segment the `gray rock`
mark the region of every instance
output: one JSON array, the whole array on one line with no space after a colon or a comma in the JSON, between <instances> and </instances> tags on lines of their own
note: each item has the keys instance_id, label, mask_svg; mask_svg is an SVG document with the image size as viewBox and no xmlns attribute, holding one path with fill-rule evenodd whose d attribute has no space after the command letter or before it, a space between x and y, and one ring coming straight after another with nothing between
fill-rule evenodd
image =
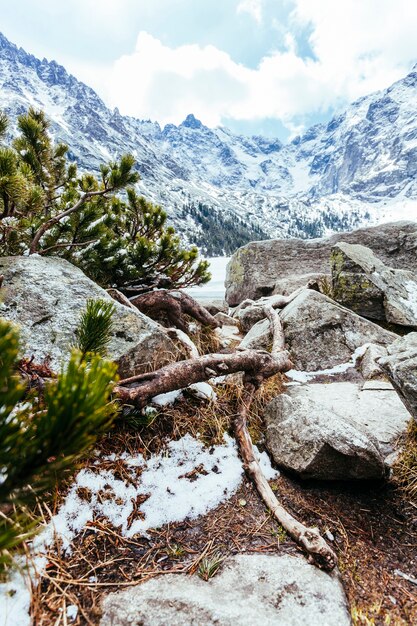
<instances>
[{"instance_id":1,"label":"gray rock","mask_svg":"<svg viewBox=\"0 0 417 626\"><path fill-rule=\"evenodd\" d=\"M366 350L360 362L360 369L362 376L366 379L370 379L382 376L384 373L377 361L380 358L387 355L387 348L383 346L374 344L370 344Z\"/></svg>"},{"instance_id":2,"label":"gray rock","mask_svg":"<svg viewBox=\"0 0 417 626\"><path fill-rule=\"evenodd\" d=\"M274 285L273 294L278 294L289 295L297 289L301 287L305 287L310 283L316 283L320 285L324 281L330 281L331 278L330 273L325 274L320 272L301 274L295 274L291 276L283 278L279 278Z\"/></svg>"},{"instance_id":3,"label":"gray rock","mask_svg":"<svg viewBox=\"0 0 417 626\"><path fill-rule=\"evenodd\" d=\"M108 357L118 362L120 375L124 377L145 371L149 365L160 365L172 359L176 352L175 346L159 325L141 313L128 308L116 302L101 288L85 276L83 272L63 259L34 255L26 257L8 257L0 259L0 274L4 274L4 282L1 291L0 315L19 325L22 351L22 355L29 357L33 355L38 362L50 356L52 369L58 370L69 357L71 346L75 340L75 331L88 299L102 299L113 302L115 306L112 336L108 349Z\"/></svg>"},{"instance_id":4,"label":"gray rock","mask_svg":"<svg viewBox=\"0 0 417 626\"><path fill-rule=\"evenodd\" d=\"M268 349L272 342L272 336L270 328L270 323L268 319L263 319L252 326L240 343L239 346L240 349Z\"/></svg>"},{"instance_id":5,"label":"gray rock","mask_svg":"<svg viewBox=\"0 0 417 626\"><path fill-rule=\"evenodd\" d=\"M121 592L109 594L103 601L103 615L99 626L282 626L298 626L305 624L312 626L349 626L351 622L343 587L337 574L328 574L307 563L306 559L291 556L241 555L228 559L219 573L206 583L196 576L166 574Z\"/></svg>"},{"instance_id":6,"label":"gray rock","mask_svg":"<svg viewBox=\"0 0 417 626\"><path fill-rule=\"evenodd\" d=\"M386 374L387 374L403 402L414 418L417 420L417 332L413 332L398 339L388 347L388 355L379 359L378 363Z\"/></svg>"},{"instance_id":7,"label":"gray rock","mask_svg":"<svg viewBox=\"0 0 417 626\"><path fill-rule=\"evenodd\" d=\"M288 387L286 392L272 400L267 406L265 411L267 446L277 464L285 467L306 478L332 479L370 479L381 478L385 472L384 461L394 450L397 439L406 429L410 417L390 384L383 381L374 381L362 385L346 382L323 384L312 384Z\"/></svg>"},{"instance_id":8,"label":"gray rock","mask_svg":"<svg viewBox=\"0 0 417 626\"><path fill-rule=\"evenodd\" d=\"M193 299L197 301L197 302L208 310L210 314L215 315L220 312L228 314L229 307L226 301L221 299L212 299L202 296L196 295L193 291L192 295Z\"/></svg>"},{"instance_id":9,"label":"gray rock","mask_svg":"<svg viewBox=\"0 0 417 626\"><path fill-rule=\"evenodd\" d=\"M326 296L315 291L306 289L294 300L284 308L280 315L284 326L285 337L296 369L308 371L315 371L330 368L350 360L354 351L365 344L370 343L385 346L393 342L398 336L361 317L338 304Z\"/></svg>"},{"instance_id":10,"label":"gray rock","mask_svg":"<svg viewBox=\"0 0 417 626\"><path fill-rule=\"evenodd\" d=\"M345 306L355 311L360 315L373 319L386 321L390 323L413 327L417 326L417 284L416 273L406 270L390 268L380 261L370 249L360 245L339 242L332 250L331 259L333 298Z\"/></svg>"},{"instance_id":11,"label":"gray rock","mask_svg":"<svg viewBox=\"0 0 417 626\"><path fill-rule=\"evenodd\" d=\"M417 223L404 221L355 230L349 233L338 233L326 239L303 240L297 239L283 239L252 242L236 251L227 266L226 283L226 299L230 306L235 306L246 298L257 299L275 292L278 281L304 276L308 273L325 274L329 272L329 258L332 247L340 241L361 244L372 249L375 254L386 264L399 269L417 270Z\"/></svg>"},{"instance_id":12,"label":"gray rock","mask_svg":"<svg viewBox=\"0 0 417 626\"><path fill-rule=\"evenodd\" d=\"M388 345L397 339L398 335L387 331L338 304L326 296L315 291L306 289L281 311L280 316L283 323L286 342L296 369L304 371L317 371L330 368L340 364L349 362L356 349L368 343L372 343L382 347ZM272 341L269 321L265 319L255 324L245 336L239 346L243 349L268 349Z\"/></svg>"},{"instance_id":13,"label":"gray rock","mask_svg":"<svg viewBox=\"0 0 417 626\"><path fill-rule=\"evenodd\" d=\"M215 319L223 325L228 325L237 326L239 325L239 321L235 318L228 315L222 312L219 312L214 315Z\"/></svg>"}]
</instances>

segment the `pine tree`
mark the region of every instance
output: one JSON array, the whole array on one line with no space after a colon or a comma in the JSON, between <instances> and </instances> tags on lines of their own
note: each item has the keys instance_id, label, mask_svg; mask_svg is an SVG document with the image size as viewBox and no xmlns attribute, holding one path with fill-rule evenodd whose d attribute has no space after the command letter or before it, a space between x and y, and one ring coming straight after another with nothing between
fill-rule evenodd
<instances>
[{"instance_id":1,"label":"pine tree","mask_svg":"<svg viewBox=\"0 0 417 626\"><path fill-rule=\"evenodd\" d=\"M111 382L116 377L116 366L96 355L91 355L87 363L80 352L74 351L69 362L58 377L47 385L41 398L29 394L15 373L19 346L17 330L8 322L0 320L0 578L11 563L13 553L34 529L33 517L28 515L25 507L32 505L35 497L39 497L52 487L58 478L62 479L94 444L101 433L109 428L115 416L115 405L110 402Z\"/></svg>"},{"instance_id":2,"label":"pine tree","mask_svg":"<svg viewBox=\"0 0 417 626\"><path fill-rule=\"evenodd\" d=\"M49 131L49 123L44 113L30 108L27 114L18 117L18 126L20 133L11 146L0 146L0 254L14 254L35 253L61 256L80 267L92 278L105 287L114 286L122 289L136 283L151 284L163 280L169 285L175 287L199 284L208 280L207 263L199 261L197 248L183 249L172 227L166 225L167 216L164 211L136 194L133 186L139 178L132 155L124 155L118 161L101 166L99 176L88 174L78 175L76 164L67 162L68 147L61 143L53 144ZM7 124L6 116L0 115L0 141L4 141Z\"/></svg>"}]
</instances>

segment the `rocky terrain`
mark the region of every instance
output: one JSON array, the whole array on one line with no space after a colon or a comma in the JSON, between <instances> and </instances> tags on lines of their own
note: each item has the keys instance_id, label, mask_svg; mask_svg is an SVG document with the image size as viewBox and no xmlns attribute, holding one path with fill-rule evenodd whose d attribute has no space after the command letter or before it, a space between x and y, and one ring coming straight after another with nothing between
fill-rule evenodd
<instances>
[{"instance_id":1,"label":"rocky terrain","mask_svg":"<svg viewBox=\"0 0 417 626\"><path fill-rule=\"evenodd\" d=\"M202 382L153 397L141 412L125 413L123 422L104 438L71 483L57 493L55 507L31 548L38 575L31 596L19 571L9 582L0 584L0 604L7 626L30 624L29 610L36 624L55 624L64 613L66 624L136 625L156 626L165 624L270 625L413 624L417 620L416 569L417 560L415 496L399 484L397 472L417 416L417 309L415 305L417 258L417 224L398 222L314 242L295 241L291 258L287 240L253 243L237 251L228 266L227 295L232 306L204 301L217 320L209 342L191 325L195 354L221 350L224 356L269 350L275 339L269 309L278 311L293 368L264 381L249 415L249 429L259 466L282 505L306 525L315 526L337 555L339 566L330 573L314 566L262 502L244 471L230 427L242 393L242 378L235 374L218 377L205 370ZM64 260L34 256L0 259L2 283L0 315L21 325L23 354L41 360L49 353L56 368L66 358L76 325L76 315L90 296L111 297ZM163 357L177 362L180 357L164 325L123 304L118 304L109 351L126 377L141 371L146 363L157 369ZM289 295L278 291L285 282Z\"/></svg>"},{"instance_id":2,"label":"rocky terrain","mask_svg":"<svg viewBox=\"0 0 417 626\"><path fill-rule=\"evenodd\" d=\"M230 253L249 241L271 237L318 237L333 231L344 231L356 226L396 219L413 219L417 213L416 158L416 100L417 74L414 70L389 88L360 99L327 123L314 126L285 146L277 139L236 135L226 128L207 128L191 114L179 125L169 124L163 128L156 122L128 117L108 108L93 90L79 81L54 61L40 60L13 45L4 35L0 35L0 106L13 120L30 106L43 108L52 121L55 138L69 144L71 158L77 161L81 169L97 171L100 164L130 150L136 158L142 179L140 188L144 195L164 207L185 241L195 242L211 256Z\"/></svg>"}]
</instances>

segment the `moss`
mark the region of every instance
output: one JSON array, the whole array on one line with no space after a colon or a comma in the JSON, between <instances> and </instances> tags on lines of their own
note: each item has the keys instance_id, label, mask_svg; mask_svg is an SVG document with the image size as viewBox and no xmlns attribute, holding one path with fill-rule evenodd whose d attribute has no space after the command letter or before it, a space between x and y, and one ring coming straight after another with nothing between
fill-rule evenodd
<instances>
[{"instance_id":1,"label":"moss","mask_svg":"<svg viewBox=\"0 0 417 626\"><path fill-rule=\"evenodd\" d=\"M374 285L364 276L366 275L343 273L345 261L345 257L343 253L339 251L333 250L330 257L330 262L332 274L332 297L336 300L342 303L347 302L351 304L360 299L364 292L368 291Z\"/></svg>"},{"instance_id":2,"label":"moss","mask_svg":"<svg viewBox=\"0 0 417 626\"><path fill-rule=\"evenodd\" d=\"M244 279L244 273L245 275L244 267L240 260L243 250L240 250L231 260L229 264L228 271L228 279L230 283L239 283L237 284L243 283Z\"/></svg>"}]
</instances>

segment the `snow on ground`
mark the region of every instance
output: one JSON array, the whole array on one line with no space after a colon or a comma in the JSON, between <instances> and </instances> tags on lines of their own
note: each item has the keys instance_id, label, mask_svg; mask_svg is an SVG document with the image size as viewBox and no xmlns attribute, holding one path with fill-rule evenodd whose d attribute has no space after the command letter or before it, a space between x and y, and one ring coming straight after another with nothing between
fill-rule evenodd
<instances>
[{"instance_id":1,"label":"snow on ground","mask_svg":"<svg viewBox=\"0 0 417 626\"><path fill-rule=\"evenodd\" d=\"M242 479L243 471L234 440L225 435L225 444L207 448L189 434L177 441L171 441L164 452L152 456L146 461L141 454L134 456L123 455L124 462L131 471L132 483L126 485L125 481L116 478L111 470L96 472L92 469L84 469L79 472L58 514L52 518L49 533L55 531L62 539L64 549L70 549L71 540L96 516L104 517L122 532L124 536L131 537L139 533L145 533L150 528L159 527L165 524L203 515L232 495L238 488ZM145 519L130 520L136 501L146 498L139 508ZM276 476L269 463L267 455L262 455L262 463L268 478ZM142 468L139 480L135 468ZM87 500L81 496L88 492Z\"/></svg>"},{"instance_id":2,"label":"snow on ground","mask_svg":"<svg viewBox=\"0 0 417 626\"><path fill-rule=\"evenodd\" d=\"M355 367L357 360L364 355L370 344L368 343L357 348L353 354L349 362L340 364L328 369L307 372L295 370L290 370L285 373L286 376L296 383L307 383L312 379L320 375L331 376L337 374L346 372L349 369Z\"/></svg>"},{"instance_id":3,"label":"snow on ground","mask_svg":"<svg viewBox=\"0 0 417 626\"><path fill-rule=\"evenodd\" d=\"M63 550L71 550L71 542L84 527L97 516L103 517L119 529L124 536L131 537L139 533L145 534L148 529L202 515L232 496L237 490L243 478L243 470L235 441L225 433L224 444L208 448L188 434L178 441L171 441L165 451L146 460L141 454L131 456L125 453L120 456L131 471L132 482L128 484L117 478L111 470L83 469L78 473L62 506L42 533L33 540L32 552L35 556L31 570L32 577L46 565L46 558L41 555L57 536L61 538ZM30 626L29 612L31 595L29 573L21 569L13 572L9 581L0 585L0 626ZM269 458L265 452L260 453L256 450L260 464L267 479L274 479L279 474L271 466ZM137 504L144 518L130 519ZM113 454L108 460L117 460ZM138 467L142 470L138 478Z\"/></svg>"}]
</instances>

